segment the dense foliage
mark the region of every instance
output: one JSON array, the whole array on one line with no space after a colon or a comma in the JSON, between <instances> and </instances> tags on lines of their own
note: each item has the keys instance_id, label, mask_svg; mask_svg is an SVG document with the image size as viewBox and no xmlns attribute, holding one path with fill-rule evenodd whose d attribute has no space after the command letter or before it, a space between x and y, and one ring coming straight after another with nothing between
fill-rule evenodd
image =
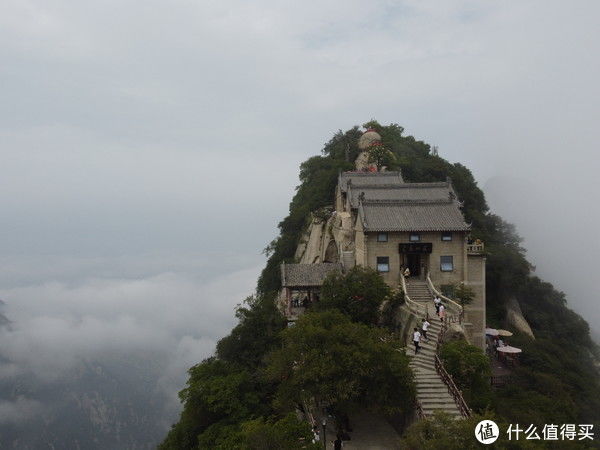
<instances>
[{"instance_id":1,"label":"dense foliage","mask_svg":"<svg viewBox=\"0 0 600 450\"><path fill-rule=\"evenodd\" d=\"M276 425L278 429L290 421L279 423L285 416L272 408L276 387L261 375L266 353L280 344L280 333L285 325L285 320L277 310L272 296L249 297L237 310L238 324L229 335L218 342L216 357L210 358L191 368L186 388L180 392L183 408L179 421L174 425L160 448L172 450L203 448L243 449L260 448L244 444L244 434L249 429L242 426L248 422L254 426L269 427ZM302 424L306 433L310 431L308 424ZM289 430L292 434L297 432Z\"/></svg>"},{"instance_id":2,"label":"dense foliage","mask_svg":"<svg viewBox=\"0 0 600 450\"><path fill-rule=\"evenodd\" d=\"M339 171L352 170L361 131L355 127L345 132L338 131L324 147L321 155L310 158L300 167L300 183L290 205L289 215L279 223L280 235L265 248L268 260L257 284L258 296L250 299L238 311L239 322L230 335L218 343L216 356L191 369L187 388L181 394L184 407L179 422L175 424L160 448L168 449L215 448L268 448L268 442L288 442L287 448L305 444L307 425L294 423L288 415L290 401L297 400L303 389L339 402L356 401L368 394L383 405L386 395L395 396L399 391L385 383L399 375L407 400L411 394L401 357L382 361L386 346L377 346L373 339L379 331L349 321L356 320L373 324L372 310L378 301L344 304L343 299L353 298L364 274L356 277L356 286L352 289L341 286L341 279L331 279L324 290L324 305L346 314L340 326L348 329L347 342L341 338L347 335L328 322L337 313L325 312L309 316L299 323L302 333L293 329L282 332L285 322L274 306L273 297L280 287L280 263L293 260L297 244L308 223L310 213L332 204ZM479 409L490 403L500 419L508 423L598 423L600 416L600 384L593 358L598 356L597 346L591 341L587 323L567 306L564 295L534 276L515 228L489 212L483 193L478 187L470 171L462 164L450 163L433 152L429 145L404 134L403 128L396 124L384 126L372 121L364 125L380 133L385 148L395 155L385 161L390 170L401 169L405 180L411 182L443 181L450 178L461 202L467 222L472 223L472 236L485 242L487 261L487 319L491 326L504 326L507 299L516 297L537 338L515 335L510 343L523 348L522 362L509 385L490 394L482 385L486 368L481 353L461 344L445 347L445 359L474 407ZM472 421L422 421L410 428L405 441L407 448L474 448ZM352 380L350 372L356 370L351 361L369 365L381 364L383 372L377 381L382 390L367 392L360 380ZM318 386L289 368L294 360L321 380L324 385ZM332 363L333 353L322 352L329 346L347 357L341 365ZM340 376L353 388L346 391L334 382ZM384 303L384 307L392 308L403 301L392 296L392 301ZM406 404L397 397L391 404L397 408ZM379 299L383 292L376 292L373 297ZM345 291L337 295L333 288Z\"/></svg>"},{"instance_id":3,"label":"dense foliage","mask_svg":"<svg viewBox=\"0 0 600 450\"><path fill-rule=\"evenodd\" d=\"M461 340L456 341L451 341L443 344L440 350L440 356L446 369L452 376L457 386L462 392L465 400L471 409L481 411L490 406L491 402L492 394L490 382L491 371L489 359L481 349Z\"/></svg>"},{"instance_id":4,"label":"dense foliage","mask_svg":"<svg viewBox=\"0 0 600 450\"><path fill-rule=\"evenodd\" d=\"M320 301L316 305L318 310L336 309L348 315L353 321L368 324L377 324L379 319L379 309L381 305L391 294L391 290L379 274L374 269L356 266L345 274L333 273L326 279L321 289Z\"/></svg>"},{"instance_id":5,"label":"dense foliage","mask_svg":"<svg viewBox=\"0 0 600 450\"><path fill-rule=\"evenodd\" d=\"M390 414L411 412L414 402L414 388L406 354L397 350L401 343L386 340L387 331L352 322L349 317L334 309L322 312L307 313L299 319L295 325L282 333L283 346L271 354L267 371L272 381L279 381L278 403L283 405L313 401L327 405L333 410L347 412L354 405L378 407Z\"/></svg>"},{"instance_id":6,"label":"dense foliage","mask_svg":"<svg viewBox=\"0 0 600 450\"><path fill-rule=\"evenodd\" d=\"M487 447L475 441L474 432L478 423L483 420L494 420L498 425L501 431L498 440L488 447L496 449L507 450L535 449L543 447L534 441L525 440L522 436L518 441L508 439L506 432L508 424L487 410L482 416L476 414L467 419L457 421L450 416L441 412L430 418L416 422L407 429L400 443L401 448L409 450L472 450L481 449ZM567 442L563 448L581 448L576 444L570 447Z\"/></svg>"}]
</instances>

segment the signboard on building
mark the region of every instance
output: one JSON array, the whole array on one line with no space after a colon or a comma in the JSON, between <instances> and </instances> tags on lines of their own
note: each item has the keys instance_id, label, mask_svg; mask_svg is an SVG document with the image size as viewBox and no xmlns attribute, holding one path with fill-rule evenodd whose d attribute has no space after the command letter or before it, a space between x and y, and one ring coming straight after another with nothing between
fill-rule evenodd
<instances>
[{"instance_id":1,"label":"signboard on building","mask_svg":"<svg viewBox=\"0 0 600 450\"><path fill-rule=\"evenodd\" d=\"M399 243L399 253L432 253L432 243L422 243Z\"/></svg>"}]
</instances>

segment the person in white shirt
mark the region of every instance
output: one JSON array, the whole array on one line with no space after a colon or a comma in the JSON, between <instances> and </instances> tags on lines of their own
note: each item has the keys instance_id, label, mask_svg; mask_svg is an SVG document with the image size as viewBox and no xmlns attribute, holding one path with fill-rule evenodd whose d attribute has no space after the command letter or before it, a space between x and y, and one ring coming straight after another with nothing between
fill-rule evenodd
<instances>
[{"instance_id":1,"label":"person in white shirt","mask_svg":"<svg viewBox=\"0 0 600 450\"><path fill-rule=\"evenodd\" d=\"M443 322L445 317L445 309L446 309L444 305L442 304L440 304L439 313L438 311L438 316L439 316L441 321Z\"/></svg>"},{"instance_id":2,"label":"person in white shirt","mask_svg":"<svg viewBox=\"0 0 600 450\"><path fill-rule=\"evenodd\" d=\"M312 443L318 443L320 440L320 436L317 425L314 425L312 430L313 432L313 438Z\"/></svg>"},{"instance_id":3,"label":"person in white shirt","mask_svg":"<svg viewBox=\"0 0 600 450\"><path fill-rule=\"evenodd\" d=\"M436 310L436 314L439 314L439 309L441 302L441 300L437 294L434 298L434 305Z\"/></svg>"},{"instance_id":4,"label":"person in white shirt","mask_svg":"<svg viewBox=\"0 0 600 450\"><path fill-rule=\"evenodd\" d=\"M427 334L428 326L429 328L430 324L425 318L423 320L422 318L422 323L421 332L425 340L429 340Z\"/></svg>"},{"instance_id":5,"label":"person in white shirt","mask_svg":"<svg viewBox=\"0 0 600 450\"><path fill-rule=\"evenodd\" d=\"M417 353L420 348L419 344L421 337L421 333L417 330L419 329L415 327L414 329L413 336L413 341L415 348L415 354L417 354Z\"/></svg>"}]
</instances>

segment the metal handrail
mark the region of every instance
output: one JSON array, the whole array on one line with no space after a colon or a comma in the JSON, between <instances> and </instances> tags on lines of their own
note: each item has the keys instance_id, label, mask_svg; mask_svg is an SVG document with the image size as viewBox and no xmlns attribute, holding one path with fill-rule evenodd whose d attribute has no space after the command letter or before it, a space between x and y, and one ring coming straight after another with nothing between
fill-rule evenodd
<instances>
[{"instance_id":1,"label":"metal handrail","mask_svg":"<svg viewBox=\"0 0 600 450\"><path fill-rule=\"evenodd\" d=\"M471 412L465 401L461 391L455 384L450 374L446 370L438 355L436 353L435 357L435 364L436 370L448 388L449 392L452 396L455 402L458 407L460 412L463 417L470 417Z\"/></svg>"},{"instance_id":2,"label":"metal handrail","mask_svg":"<svg viewBox=\"0 0 600 450\"><path fill-rule=\"evenodd\" d=\"M434 356L434 362L436 370L442 380L446 385L450 394L451 394L460 412L463 417L471 417L471 411L463 397L461 390L456 385L451 375L448 373L439 357L439 351L443 337L446 331L447 327L446 323L442 323L436 346L436 352Z\"/></svg>"},{"instance_id":3,"label":"metal handrail","mask_svg":"<svg viewBox=\"0 0 600 450\"><path fill-rule=\"evenodd\" d=\"M431 280L428 273L426 280L429 287L431 291L444 300L455 309L458 311L458 322L462 324L462 320L464 317L464 308L460 304L446 296L443 295L435 286ZM456 319L454 319L450 322L456 322Z\"/></svg>"}]
</instances>

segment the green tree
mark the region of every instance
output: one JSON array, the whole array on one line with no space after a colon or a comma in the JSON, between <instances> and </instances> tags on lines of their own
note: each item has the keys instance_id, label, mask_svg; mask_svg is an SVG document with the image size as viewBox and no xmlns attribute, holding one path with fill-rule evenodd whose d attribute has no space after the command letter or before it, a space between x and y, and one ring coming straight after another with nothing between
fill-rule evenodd
<instances>
[{"instance_id":1,"label":"green tree","mask_svg":"<svg viewBox=\"0 0 600 450\"><path fill-rule=\"evenodd\" d=\"M186 388L178 394L184 406L179 421L171 430L160 448L165 449L181 450L197 448L199 435L206 432L210 433L216 426L233 425L243 420L269 413L268 405L264 404L260 395L263 389L258 385L258 381L246 370L237 365L229 363L214 358L210 358L188 370L190 375Z\"/></svg>"},{"instance_id":2,"label":"green tree","mask_svg":"<svg viewBox=\"0 0 600 450\"><path fill-rule=\"evenodd\" d=\"M475 296L473 289L467 286L463 283L458 283L454 289L454 295L459 301L462 306L470 304L473 300Z\"/></svg>"},{"instance_id":3,"label":"green tree","mask_svg":"<svg viewBox=\"0 0 600 450\"><path fill-rule=\"evenodd\" d=\"M396 160L395 154L385 148L384 144L378 143L374 143L369 147L368 152L368 162L376 165L378 171L380 171L383 166L389 166L393 164Z\"/></svg>"},{"instance_id":4,"label":"green tree","mask_svg":"<svg viewBox=\"0 0 600 450\"><path fill-rule=\"evenodd\" d=\"M220 340L217 345L217 355L220 359L252 368L258 367L265 353L279 342L279 332L286 326L286 320L276 308L274 294L261 296L249 297L236 310L236 316L239 322L229 335Z\"/></svg>"},{"instance_id":5,"label":"green tree","mask_svg":"<svg viewBox=\"0 0 600 450\"><path fill-rule=\"evenodd\" d=\"M278 421L272 421L261 419L257 419L243 423L241 427L241 432L244 448L251 450L298 450L302 449L313 450L318 450L322 449L322 445L312 443L313 435L309 424L298 420L294 414L290 413Z\"/></svg>"},{"instance_id":6,"label":"green tree","mask_svg":"<svg viewBox=\"0 0 600 450\"><path fill-rule=\"evenodd\" d=\"M506 432L508 425L489 411L482 415L474 415L467 419L461 420L456 420L446 413L438 412L433 417L417 421L406 430L400 443L400 448L411 450L478 450L486 447L476 440L475 433L477 424L483 420L492 420L498 424L500 431L499 438L490 448L506 450L514 450L544 448L544 446L530 441L526 441L523 437L518 441L509 441Z\"/></svg>"},{"instance_id":7,"label":"green tree","mask_svg":"<svg viewBox=\"0 0 600 450\"><path fill-rule=\"evenodd\" d=\"M377 324L380 316L379 309L383 301L391 295L391 290L379 273L372 269L360 266L356 266L345 274L335 272L329 275L322 286L320 300L316 305L316 310L337 309L347 315L354 321L369 324Z\"/></svg>"},{"instance_id":8,"label":"green tree","mask_svg":"<svg viewBox=\"0 0 600 450\"><path fill-rule=\"evenodd\" d=\"M352 323L348 317L334 310L304 314L294 326L283 331L283 346L272 353L266 373L269 379L279 383L277 402L280 406L290 406L301 401L314 399L319 403L329 405L341 411L346 411L354 404L378 406L388 413L406 413L412 409L415 393L407 357L404 352L397 349L398 343L385 342L385 331L356 323Z\"/></svg>"},{"instance_id":9,"label":"green tree","mask_svg":"<svg viewBox=\"0 0 600 450\"><path fill-rule=\"evenodd\" d=\"M491 370L489 359L481 349L462 341L451 341L443 344L440 350L440 356L446 369L452 376L457 386L461 390L466 401L470 408L481 411L492 403L492 393L490 384Z\"/></svg>"}]
</instances>

